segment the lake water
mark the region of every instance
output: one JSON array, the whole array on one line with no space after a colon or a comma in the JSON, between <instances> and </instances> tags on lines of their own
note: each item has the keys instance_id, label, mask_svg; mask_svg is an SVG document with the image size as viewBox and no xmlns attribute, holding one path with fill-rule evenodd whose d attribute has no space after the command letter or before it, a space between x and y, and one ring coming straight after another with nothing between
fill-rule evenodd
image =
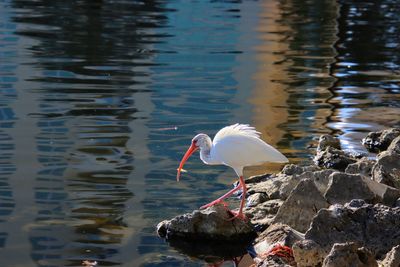
<instances>
[{"instance_id":1,"label":"lake water","mask_svg":"<svg viewBox=\"0 0 400 267\"><path fill-rule=\"evenodd\" d=\"M0 266L80 266L84 260L98 261L98 266L206 266L204 261L178 251L156 236L155 227L158 222L199 207L227 191L236 178L233 170L223 166L204 166L196 156L190 160L180 183L175 180L177 165L195 133L203 132L213 135L223 126L238 122L253 124L263 135L263 139L279 149L294 163L309 162L320 134L329 133L339 136L344 148L364 151L359 141L367 132L400 125L400 7L395 0L369 1L300 0L230 1L106 1L44 1L0 0ZM270 164L246 170L245 175L276 171L283 166Z\"/></svg>"}]
</instances>

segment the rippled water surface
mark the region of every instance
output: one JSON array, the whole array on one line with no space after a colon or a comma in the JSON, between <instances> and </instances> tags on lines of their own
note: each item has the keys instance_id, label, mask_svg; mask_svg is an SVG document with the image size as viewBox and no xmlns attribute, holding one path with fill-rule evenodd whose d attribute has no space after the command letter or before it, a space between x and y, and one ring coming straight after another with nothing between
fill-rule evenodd
<instances>
[{"instance_id":1,"label":"rippled water surface","mask_svg":"<svg viewBox=\"0 0 400 267\"><path fill-rule=\"evenodd\" d=\"M263 138L287 155L292 162L309 162L317 139L322 132L338 135L345 148L364 152L359 141L367 132L400 125L400 7L397 1L268 0L262 1L22 1L0 0L0 266L80 266L84 260L96 260L99 266L205 266L205 262L171 247L155 235L155 225L160 221L194 209L227 191L235 180L235 173L225 166L204 166L196 156L186 164L187 171L178 185L175 180L177 165L194 134L204 132L213 135L223 126L237 122L250 123L263 133ZM247 175L278 170L282 165L267 165L246 170ZM223 260L212 255L204 260Z\"/></svg>"}]
</instances>

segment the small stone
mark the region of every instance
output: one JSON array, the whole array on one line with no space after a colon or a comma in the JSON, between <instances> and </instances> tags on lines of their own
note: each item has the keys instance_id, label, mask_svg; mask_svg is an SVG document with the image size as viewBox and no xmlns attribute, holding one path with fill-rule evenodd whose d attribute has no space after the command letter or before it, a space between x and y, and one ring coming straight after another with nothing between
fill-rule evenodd
<instances>
[{"instance_id":1,"label":"small stone","mask_svg":"<svg viewBox=\"0 0 400 267\"><path fill-rule=\"evenodd\" d=\"M389 146L387 150L394 153L399 154L400 154L400 135L394 139Z\"/></svg>"},{"instance_id":2,"label":"small stone","mask_svg":"<svg viewBox=\"0 0 400 267\"><path fill-rule=\"evenodd\" d=\"M329 147L335 148L336 149L341 150L341 147L340 140L336 137L326 134L320 136L318 145L317 150L318 151L322 151Z\"/></svg>"}]
</instances>

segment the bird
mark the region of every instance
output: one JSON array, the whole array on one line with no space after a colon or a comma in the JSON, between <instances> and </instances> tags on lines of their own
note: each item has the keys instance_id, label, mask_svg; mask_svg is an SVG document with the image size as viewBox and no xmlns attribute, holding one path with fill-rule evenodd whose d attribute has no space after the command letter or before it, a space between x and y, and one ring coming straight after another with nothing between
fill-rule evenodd
<instances>
[{"instance_id":1,"label":"bird","mask_svg":"<svg viewBox=\"0 0 400 267\"><path fill-rule=\"evenodd\" d=\"M191 144L184 155L178 167L176 179L179 181L184 164L193 153L200 150L200 158L206 165L225 165L231 167L235 172L239 178L239 182L236 187L217 199L199 208L204 209L220 203L225 204L223 200L242 188L242 196L238 212L234 211L229 211L234 216L230 219L238 218L243 220L247 219L243 212L247 190L243 175L243 171L244 167L258 165L265 162L287 163L288 159L283 154L273 147L265 142L260 137L261 133L248 124L241 124L238 123L224 127L217 132L213 140L206 134L202 133L198 134L192 139Z\"/></svg>"}]
</instances>

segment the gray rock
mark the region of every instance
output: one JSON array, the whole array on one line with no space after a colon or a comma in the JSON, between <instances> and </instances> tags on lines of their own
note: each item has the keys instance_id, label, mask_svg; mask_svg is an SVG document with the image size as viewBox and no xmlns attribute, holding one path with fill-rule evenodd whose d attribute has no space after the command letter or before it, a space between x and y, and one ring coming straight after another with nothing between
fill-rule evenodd
<instances>
[{"instance_id":1,"label":"gray rock","mask_svg":"<svg viewBox=\"0 0 400 267\"><path fill-rule=\"evenodd\" d=\"M329 254L325 259L323 263L322 267L379 267L374 257L371 252L367 249L363 247L360 248L356 243L352 242L346 243L338 243L334 244Z\"/></svg>"},{"instance_id":2,"label":"gray rock","mask_svg":"<svg viewBox=\"0 0 400 267\"><path fill-rule=\"evenodd\" d=\"M309 239L299 241L295 242L293 246L292 246L294 257L298 267L308 267L321 266L322 263L326 254L322 249L321 246L314 241Z\"/></svg>"},{"instance_id":3,"label":"gray rock","mask_svg":"<svg viewBox=\"0 0 400 267\"><path fill-rule=\"evenodd\" d=\"M376 164L373 166L372 173L373 180L396 188L400 189L400 154L398 154L388 150L383 152L379 154Z\"/></svg>"},{"instance_id":4,"label":"gray rock","mask_svg":"<svg viewBox=\"0 0 400 267\"><path fill-rule=\"evenodd\" d=\"M371 132L362 140L362 144L370 151L373 152L377 152L386 150L391 143L396 137L400 136L400 129L396 128L392 128L377 132Z\"/></svg>"},{"instance_id":5,"label":"gray rock","mask_svg":"<svg viewBox=\"0 0 400 267\"><path fill-rule=\"evenodd\" d=\"M318 190L313 181L309 179L304 179L298 183L289 196L279 209L274 220L274 223L284 223L301 232L305 232L309 227L311 220L315 216L319 209L328 207L329 205Z\"/></svg>"},{"instance_id":6,"label":"gray rock","mask_svg":"<svg viewBox=\"0 0 400 267\"><path fill-rule=\"evenodd\" d=\"M354 199L362 199L369 203L375 204L376 203L382 203L391 206L395 205L396 201L400 196L400 190L372 180L364 176L345 173L335 172L329 177L330 181L324 197L331 204L344 204Z\"/></svg>"},{"instance_id":7,"label":"gray rock","mask_svg":"<svg viewBox=\"0 0 400 267\"><path fill-rule=\"evenodd\" d=\"M387 150L397 154L400 154L400 135L394 139L389 146Z\"/></svg>"},{"instance_id":8,"label":"gray rock","mask_svg":"<svg viewBox=\"0 0 400 267\"><path fill-rule=\"evenodd\" d=\"M246 207L244 211L246 215L250 220L252 224L257 226L261 229L265 229L266 228L271 224L273 219L279 208L283 203L283 200L277 199L272 199L274 200L269 200L258 205L254 207Z\"/></svg>"},{"instance_id":9,"label":"gray rock","mask_svg":"<svg viewBox=\"0 0 400 267\"><path fill-rule=\"evenodd\" d=\"M386 255L384 259L380 262L380 266L385 267L399 267L400 265L400 245L396 245L398 246L393 247Z\"/></svg>"},{"instance_id":10,"label":"gray rock","mask_svg":"<svg viewBox=\"0 0 400 267\"><path fill-rule=\"evenodd\" d=\"M320 136L318 145L317 150L318 151L322 151L329 147L335 148L339 150L341 150L341 147L340 140L336 137L326 134Z\"/></svg>"},{"instance_id":11,"label":"gray rock","mask_svg":"<svg viewBox=\"0 0 400 267\"><path fill-rule=\"evenodd\" d=\"M268 196L264 193L253 193L255 194L251 194L247 199L247 207L253 207L258 205L268 200Z\"/></svg>"},{"instance_id":12,"label":"gray rock","mask_svg":"<svg viewBox=\"0 0 400 267\"><path fill-rule=\"evenodd\" d=\"M354 199L363 199L370 203L376 203L376 195L370 189L364 181L362 175L357 175L335 172L330 175L328 187L324 196L327 201L331 204L343 204L348 202Z\"/></svg>"},{"instance_id":13,"label":"gray rock","mask_svg":"<svg viewBox=\"0 0 400 267\"><path fill-rule=\"evenodd\" d=\"M343 151L331 147L327 147L324 151L319 151L313 160L316 165L320 167L326 168L330 168L342 171L344 171L348 165L356 162L357 160L355 158L348 154Z\"/></svg>"},{"instance_id":14,"label":"gray rock","mask_svg":"<svg viewBox=\"0 0 400 267\"><path fill-rule=\"evenodd\" d=\"M323 252L328 254L334 243L356 242L361 246L363 246L370 250L375 257L381 257L387 253L393 246L400 244L400 233L399 229L400 221L400 207L391 208L380 204L367 204L361 200L354 200L349 203L344 205L334 205L327 209L321 209L312 221L310 229L305 233L305 238L312 240L321 246Z\"/></svg>"},{"instance_id":15,"label":"gray rock","mask_svg":"<svg viewBox=\"0 0 400 267\"><path fill-rule=\"evenodd\" d=\"M283 181L280 187L279 192L279 197L284 200L288 197L291 192L297 185L301 180L306 179L310 179L314 182L321 194L324 194L326 190L329 180L329 175L334 172L334 170L326 169L327 170L310 171L306 171L300 174L295 174L291 176L291 179L287 179Z\"/></svg>"},{"instance_id":16,"label":"gray rock","mask_svg":"<svg viewBox=\"0 0 400 267\"><path fill-rule=\"evenodd\" d=\"M191 213L178 216L172 219L161 222L157 225L157 231L160 237L163 237L167 239L181 238L195 240L227 240L231 241L238 240L247 240L255 237L255 232L249 221L245 221L238 219L230 220L231 215L223 205L216 205L203 210L196 210Z\"/></svg>"},{"instance_id":17,"label":"gray rock","mask_svg":"<svg viewBox=\"0 0 400 267\"><path fill-rule=\"evenodd\" d=\"M247 193L250 195L257 193L262 193L266 195L268 199L276 199L280 198L280 189L281 185L291 179L292 179L292 176L284 175L277 175L279 176L275 176L271 177L267 180L257 183L253 184L249 184L247 190L248 188Z\"/></svg>"},{"instance_id":18,"label":"gray rock","mask_svg":"<svg viewBox=\"0 0 400 267\"><path fill-rule=\"evenodd\" d=\"M317 166L313 165L306 165L304 166L292 164L286 164L280 173L280 174L291 175L300 175L304 173L305 172L309 171L311 172L320 170Z\"/></svg>"},{"instance_id":19,"label":"gray rock","mask_svg":"<svg viewBox=\"0 0 400 267\"><path fill-rule=\"evenodd\" d=\"M359 174L367 177L371 177L372 175L372 169L375 162L374 160L371 160L365 157L362 158L356 162L348 165L345 170L346 173L353 174Z\"/></svg>"}]
</instances>

